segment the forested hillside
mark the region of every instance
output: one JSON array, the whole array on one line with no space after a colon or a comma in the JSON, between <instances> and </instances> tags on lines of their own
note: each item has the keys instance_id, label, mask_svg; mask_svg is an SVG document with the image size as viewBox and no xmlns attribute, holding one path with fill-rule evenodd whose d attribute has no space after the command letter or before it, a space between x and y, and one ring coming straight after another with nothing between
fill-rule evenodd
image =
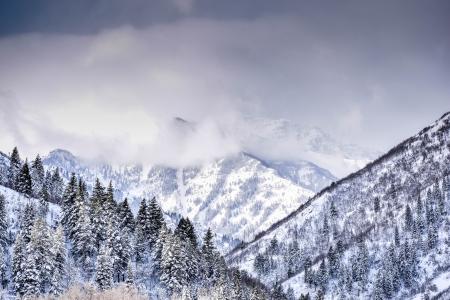
<instances>
[{"instance_id":1,"label":"forested hillside","mask_svg":"<svg viewBox=\"0 0 450 300\"><path fill-rule=\"evenodd\" d=\"M252 273L268 286L282 287L291 297L310 296L329 299L341 299L370 298L377 299L423 297L437 296L450 287L449 281L443 280L449 275L450 241L448 234L450 226L450 113L447 113L430 126L400 144L384 155L361 170L329 186L302 205L288 217L277 222L267 231L259 235L251 242L242 244L227 255L228 262Z\"/></svg>"},{"instance_id":2,"label":"forested hillside","mask_svg":"<svg viewBox=\"0 0 450 300\"><path fill-rule=\"evenodd\" d=\"M142 199L136 217L131 211L127 199L119 200L114 198L114 188L110 183L106 188L98 179L90 192L83 179L72 173L67 183L61 177L58 169L45 171L39 155L30 163L21 160L18 150L14 148L10 157L3 155L1 162L0 211L0 258L2 297L16 296L30 299L40 295L54 297L78 286L80 293L93 296L89 284L99 291L107 291L113 288L117 291L129 291L129 296L136 291L144 297L167 299L182 296L185 300L212 295L216 298L232 295L233 300L269 294L264 286L240 271L227 268L223 258L215 247L215 233L208 229L202 238L198 236L190 219L181 217L176 226L165 221L173 219L165 216L155 198Z\"/></svg>"}]
</instances>

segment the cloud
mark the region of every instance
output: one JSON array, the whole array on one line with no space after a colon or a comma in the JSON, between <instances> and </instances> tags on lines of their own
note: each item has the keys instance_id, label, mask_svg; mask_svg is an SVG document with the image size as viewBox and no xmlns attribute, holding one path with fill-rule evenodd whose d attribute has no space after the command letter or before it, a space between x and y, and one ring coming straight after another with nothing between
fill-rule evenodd
<instances>
[{"instance_id":1,"label":"cloud","mask_svg":"<svg viewBox=\"0 0 450 300\"><path fill-rule=\"evenodd\" d=\"M173 3L180 13L186 15L192 12L192 11L194 7L194 0L172 0Z\"/></svg>"},{"instance_id":2,"label":"cloud","mask_svg":"<svg viewBox=\"0 0 450 300\"><path fill-rule=\"evenodd\" d=\"M448 80L449 43L446 39L427 37L428 47L423 46L424 29L418 30L418 36L411 35L406 25L387 22L395 31L380 25L379 32L372 32L371 26L356 27L352 18L345 27L341 20L331 27L333 19L325 19L326 25L290 14L245 19L212 19L191 17L138 29L132 26L124 26L89 35L57 34L24 34L0 39L0 90L5 91L0 98L2 109L0 116L2 150L7 150L15 144L27 149L28 153L45 152L57 147L66 148L86 157L108 157L122 161L131 160L184 164L238 151L248 147L239 135L224 135L222 128L232 128L248 115L272 118L286 118L302 124L318 125L338 138L378 149L388 148L440 115L448 106L449 91ZM172 128L172 121L176 116L197 122L198 130L185 137ZM197 3L179 4L186 13L195 14Z\"/></svg>"}]
</instances>

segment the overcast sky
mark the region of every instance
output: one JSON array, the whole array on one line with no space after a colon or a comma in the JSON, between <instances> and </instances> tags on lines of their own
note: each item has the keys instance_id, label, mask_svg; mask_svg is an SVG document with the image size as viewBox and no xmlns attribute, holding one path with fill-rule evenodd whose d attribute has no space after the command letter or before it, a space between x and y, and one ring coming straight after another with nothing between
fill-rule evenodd
<instances>
[{"instance_id":1,"label":"overcast sky","mask_svg":"<svg viewBox=\"0 0 450 300\"><path fill-rule=\"evenodd\" d=\"M283 118L305 125L317 125L338 139L379 150L388 149L450 110L450 1L383 1L285 1L247 0L231 1L197 0L73 1L17 1L0 1L0 150L8 152L13 145L19 145L26 154L45 152L56 147L69 149L86 156L104 153L129 157L157 156L171 148L170 155L205 156L212 152L222 154L235 151L243 146L230 139L224 139L216 134L221 126L238 122L244 116ZM177 135L167 133L167 121L177 116L198 122L203 129L193 143L176 144Z\"/></svg>"}]
</instances>

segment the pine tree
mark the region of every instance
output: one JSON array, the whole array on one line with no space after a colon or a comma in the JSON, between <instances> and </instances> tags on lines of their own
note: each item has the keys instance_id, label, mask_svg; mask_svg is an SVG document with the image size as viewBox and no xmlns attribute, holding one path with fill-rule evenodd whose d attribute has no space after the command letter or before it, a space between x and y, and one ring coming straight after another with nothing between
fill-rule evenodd
<instances>
[{"instance_id":1,"label":"pine tree","mask_svg":"<svg viewBox=\"0 0 450 300\"><path fill-rule=\"evenodd\" d=\"M149 249L150 223L149 211L147 207L146 201L144 198L141 202L136 219L135 240L135 249L136 261L141 263L146 261L146 257L148 254Z\"/></svg>"},{"instance_id":2,"label":"pine tree","mask_svg":"<svg viewBox=\"0 0 450 300\"><path fill-rule=\"evenodd\" d=\"M197 244L197 238L196 236L194 227L189 219L190 218L181 218L175 230L175 234L177 234L182 241L189 241L189 242L194 249L196 249L198 245Z\"/></svg>"},{"instance_id":3,"label":"pine tree","mask_svg":"<svg viewBox=\"0 0 450 300\"><path fill-rule=\"evenodd\" d=\"M231 299L239 300L243 298L243 292L241 284L241 275L239 270L235 270L232 274L232 284Z\"/></svg>"},{"instance_id":4,"label":"pine tree","mask_svg":"<svg viewBox=\"0 0 450 300\"><path fill-rule=\"evenodd\" d=\"M295 291L291 288L293 287L288 286L290 287L288 288L286 294L287 300L296 300L294 292Z\"/></svg>"},{"instance_id":5,"label":"pine tree","mask_svg":"<svg viewBox=\"0 0 450 300\"><path fill-rule=\"evenodd\" d=\"M6 287L8 283L8 279L6 274L7 270L7 260L5 251L3 247L1 245L0 247L0 283L1 285L0 290L5 288Z\"/></svg>"},{"instance_id":6,"label":"pine tree","mask_svg":"<svg viewBox=\"0 0 450 300\"><path fill-rule=\"evenodd\" d=\"M22 232L19 232L14 243L13 251L12 268L12 276L14 283L14 288L17 294L21 295L25 294L24 282L25 278L24 270L23 266L25 265L26 257L26 247L27 245L23 237Z\"/></svg>"},{"instance_id":7,"label":"pine tree","mask_svg":"<svg viewBox=\"0 0 450 300\"><path fill-rule=\"evenodd\" d=\"M30 173L29 167L27 161L26 160L20 171L18 174L16 181L16 188L18 192L22 193L27 197L32 197L33 193L32 186L32 179Z\"/></svg>"},{"instance_id":8,"label":"pine tree","mask_svg":"<svg viewBox=\"0 0 450 300\"><path fill-rule=\"evenodd\" d=\"M323 245L323 247L326 247L328 245L329 239L329 232L330 232L327 215L325 214L324 218L323 219L323 224L321 232L321 236Z\"/></svg>"},{"instance_id":9,"label":"pine tree","mask_svg":"<svg viewBox=\"0 0 450 300\"><path fill-rule=\"evenodd\" d=\"M332 220L335 221L338 217L338 212L336 207L335 206L334 202L332 201L330 205L330 215Z\"/></svg>"},{"instance_id":10,"label":"pine tree","mask_svg":"<svg viewBox=\"0 0 450 300\"><path fill-rule=\"evenodd\" d=\"M329 266L329 274L332 278L336 277L339 269L339 263L337 254L334 250L332 246L330 246L327 257L328 258Z\"/></svg>"},{"instance_id":11,"label":"pine tree","mask_svg":"<svg viewBox=\"0 0 450 300\"><path fill-rule=\"evenodd\" d=\"M214 263L215 261L215 249L213 240L213 236L212 232L210 228L209 227L203 239L202 250L202 255L204 259L205 263L205 268L206 274L205 274L207 278L213 278L214 273L215 269Z\"/></svg>"},{"instance_id":12,"label":"pine tree","mask_svg":"<svg viewBox=\"0 0 450 300\"><path fill-rule=\"evenodd\" d=\"M170 231L164 223L161 227L157 242L156 243L152 250L152 251L151 255L154 263L153 268L153 276L160 278L162 269L163 249L165 242L166 244L166 239L168 238L171 233Z\"/></svg>"},{"instance_id":13,"label":"pine tree","mask_svg":"<svg viewBox=\"0 0 450 300\"><path fill-rule=\"evenodd\" d=\"M45 173L41 158L40 158L39 154L38 154L33 162L32 161L31 168L31 174L33 186L32 188L33 190L33 194L37 197L39 197L44 185Z\"/></svg>"},{"instance_id":14,"label":"pine tree","mask_svg":"<svg viewBox=\"0 0 450 300\"><path fill-rule=\"evenodd\" d=\"M299 300L311 300L309 293L305 294L307 295L301 294Z\"/></svg>"},{"instance_id":15,"label":"pine tree","mask_svg":"<svg viewBox=\"0 0 450 300\"><path fill-rule=\"evenodd\" d=\"M24 241L27 245L30 242L31 238L31 233L34 222L36 217L36 213L34 207L29 203L27 203L25 207L21 217L20 228L21 229L24 240Z\"/></svg>"},{"instance_id":16,"label":"pine tree","mask_svg":"<svg viewBox=\"0 0 450 300\"><path fill-rule=\"evenodd\" d=\"M53 236L53 240L52 251L54 260L49 292L54 295L60 295L63 291L65 287L64 284L64 280L66 273L66 249L65 247L63 230L60 225L56 230Z\"/></svg>"},{"instance_id":17,"label":"pine tree","mask_svg":"<svg viewBox=\"0 0 450 300\"><path fill-rule=\"evenodd\" d=\"M400 238L399 233L398 226L395 226L394 231L394 240L395 244L397 247L400 246Z\"/></svg>"},{"instance_id":18,"label":"pine tree","mask_svg":"<svg viewBox=\"0 0 450 300\"><path fill-rule=\"evenodd\" d=\"M124 276L130 257L129 241L127 237L127 232L122 233L120 228L116 227L111 221L107 230L107 234L108 238L106 244L111 251L110 255L113 263L113 272L117 278L117 282Z\"/></svg>"},{"instance_id":19,"label":"pine tree","mask_svg":"<svg viewBox=\"0 0 450 300\"><path fill-rule=\"evenodd\" d=\"M50 197L50 201L54 203L59 204L61 201L62 196L64 188L64 185L62 177L61 177L59 172L59 168L56 168L52 174L48 176L50 176L50 178L45 178L48 183L48 190Z\"/></svg>"},{"instance_id":20,"label":"pine tree","mask_svg":"<svg viewBox=\"0 0 450 300\"><path fill-rule=\"evenodd\" d=\"M275 300L286 300L287 298L287 297L282 288L281 284L277 282L274 286L272 290L272 299Z\"/></svg>"},{"instance_id":21,"label":"pine tree","mask_svg":"<svg viewBox=\"0 0 450 300\"><path fill-rule=\"evenodd\" d=\"M131 264L129 261L127 268L127 273L125 282L127 285L129 287L134 285L134 275Z\"/></svg>"},{"instance_id":22,"label":"pine tree","mask_svg":"<svg viewBox=\"0 0 450 300\"><path fill-rule=\"evenodd\" d=\"M105 193L104 187L103 187L98 178L97 178L94 186L91 198L91 207L92 221L92 225L94 232L94 237L97 250L100 246L106 239L107 222L108 218L106 209L107 209Z\"/></svg>"},{"instance_id":23,"label":"pine tree","mask_svg":"<svg viewBox=\"0 0 450 300\"><path fill-rule=\"evenodd\" d=\"M443 184L443 198L448 201L450 200L450 176L446 176L448 177L444 177Z\"/></svg>"},{"instance_id":24,"label":"pine tree","mask_svg":"<svg viewBox=\"0 0 450 300\"><path fill-rule=\"evenodd\" d=\"M413 218L411 210L409 205L406 206L405 219L405 230L407 231L411 231L413 226Z\"/></svg>"},{"instance_id":25,"label":"pine tree","mask_svg":"<svg viewBox=\"0 0 450 300\"><path fill-rule=\"evenodd\" d=\"M326 290L326 287L328 283L328 276L327 267L323 258L320 264L319 269L317 276L317 281L319 286L322 290Z\"/></svg>"},{"instance_id":26,"label":"pine tree","mask_svg":"<svg viewBox=\"0 0 450 300\"><path fill-rule=\"evenodd\" d=\"M78 220L75 224L73 237L72 241L72 251L74 259L79 266L84 269L88 279L92 271L94 262L93 258L96 252L96 245L95 238L89 213L87 205L82 199L81 197L77 197L75 204L75 209L79 216Z\"/></svg>"},{"instance_id":27,"label":"pine tree","mask_svg":"<svg viewBox=\"0 0 450 300\"><path fill-rule=\"evenodd\" d=\"M83 196L78 193L78 185L77 180L74 173L72 173L71 177L67 185L62 197L62 215L61 223L63 224L65 231L69 238L73 239L74 230L76 222L77 221L74 215L75 203L77 196Z\"/></svg>"},{"instance_id":28,"label":"pine tree","mask_svg":"<svg viewBox=\"0 0 450 300\"><path fill-rule=\"evenodd\" d=\"M433 223L428 226L428 233L427 240L428 248L430 249L434 248L437 244L438 240L438 229L436 224Z\"/></svg>"},{"instance_id":29,"label":"pine tree","mask_svg":"<svg viewBox=\"0 0 450 300\"><path fill-rule=\"evenodd\" d=\"M0 248L4 249L7 245L8 240L8 236L7 232L8 226L6 212L5 202L5 198L3 194L0 194Z\"/></svg>"},{"instance_id":30,"label":"pine tree","mask_svg":"<svg viewBox=\"0 0 450 300\"><path fill-rule=\"evenodd\" d=\"M148 208L149 228L149 243L150 247L154 247L153 246L156 242L157 241L160 230L161 227L164 222L163 213L156 200L156 198L152 198L152 199L149 204Z\"/></svg>"},{"instance_id":31,"label":"pine tree","mask_svg":"<svg viewBox=\"0 0 450 300\"><path fill-rule=\"evenodd\" d=\"M161 272L160 280L163 285L167 288L170 293L177 293L181 292L182 288L188 284L189 280L187 269L186 260L182 258L184 258L186 254L179 238L175 235L169 234L165 239L162 251Z\"/></svg>"},{"instance_id":32,"label":"pine tree","mask_svg":"<svg viewBox=\"0 0 450 300\"><path fill-rule=\"evenodd\" d=\"M267 298L265 298L263 293L259 288L255 287L253 287L250 296L250 300L264 300Z\"/></svg>"},{"instance_id":33,"label":"pine tree","mask_svg":"<svg viewBox=\"0 0 450 300\"><path fill-rule=\"evenodd\" d=\"M39 295L41 282L39 268L39 261L35 253L31 251L27 251L27 253L24 264L21 266L23 270L23 275L22 279L23 283L23 288L19 292L20 295L25 295L25 298L33 298Z\"/></svg>"},{"instance_id":34,"label":"pine tree","mask_svg":"<svg viewBox=\"0 0 450 300\"><path fill-rule=\"evenodd\" d=\"M21 161L19 153L17 147L14 147L11 154L10 159L10 164L8 170L7 180L7 184L9 188L16 189L16 180L18 175L21 168Z\"/></svg>"},{"instance_id":35,"label":"pine tree","mask_svg":"<svg viewBox=\"0 0 450 300\"><path fill-rule=\"evenodd\" d=\"M97 263L96 282L100 290L106 290L111 288L113 283L113 260L111 256L111 250L106 246L101 246L99 254L97 258Z\"/></svg>"},{"instance_id":36,"label":"pine tree","mask_svg":"<svg viewBox=\"0 0 450 300\"><path fill-rule=\"evenodd\" d=\"M52 272L55 266L55 262L53 250L53 240L51 236L49 227L43 219L37 219L34 224L32 229L30 242L27 246L27 255L32 256L34 261L29 262L37 265L30 265L29 268L35 268L38 270L28 270L34 274L37 272L38 279L37 280L38 288L41 293L47 292L52 278Z\"/></svg>"},{"instance_id":37,"label":"pine tree","mask_svg":"<svg viewBox=\"0 0 450 300\"><path fill-rule=\"evenodd\" d=\"M377 197L375 197L374 202L374 209L375 213L378 213L380 210L380 199Z\"/></svg>"},{"instance_id":38,"label":"pine tree","mask_svg":"<svg viewBox=\"0 0 450 300\"><path fill-rule=\"evenodd\" d=\"M119 223L120 228L124 228L128 230L128 232L133 233L135 230L135 224L134 217L128 204L128 200L126 197L123 202L119 204L118 209L118 213Z\"/></svg>"},{"instance_id":39,"label":"pine tree","mask_svg":"<svg viewBox=\"0 0 450 300\"><path fill-rule=\"evenodd\" d=\"M311 285L313 280L312 271L312 262L309 256L305 259L304 268L304 281L309 285Z\"/></svg>"}]
</instances>

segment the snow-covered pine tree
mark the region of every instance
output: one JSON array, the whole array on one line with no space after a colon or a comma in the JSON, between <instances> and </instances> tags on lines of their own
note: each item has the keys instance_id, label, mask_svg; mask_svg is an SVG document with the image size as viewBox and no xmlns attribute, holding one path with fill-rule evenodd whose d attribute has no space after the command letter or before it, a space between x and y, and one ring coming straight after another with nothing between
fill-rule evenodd
<instances>
[{"instance_id":1,"label":"snow-covered pine tree","mask_svg":"<svg viewBox=\"0 0 450 300\"><path fill-rule=\"evenodd\" d=\"M59 204L61 201L62 196L64 189L64 183L62 178L60 174L59 168L56 168L49 179L49 183L48 185L50 197L50 201L53 203Z\"/></svg>"},{"instance_id":2,"label":"snow-covered pine tree","mask_svg":"<svg viewBox=\"0 0 450 300\"><path fill-rule=\"evenodd\" d=\"M243 299L244 295L241 284L241 274L239 270L236 270L232 272L232 284L231 299L238 300Z\"/></svg>"},{"instance_id":3,"label":"snow-covered pine tree","mask_svg":"<svg viewBox=\"0 0 450 300\"><path fill-rule=\"evenodd\" d=\"M111 288L113 283L113 260L111 256L111 249L109 249L107 245L101 245L99 255L97 256L97 260L96 281L97 285L100 290L106 290Z\"/></svg>"},{"instance_id":4,"label":"snow-covered pine tree","mask_svg":"<svg viewBox=\"0 0 450 300\"><path fill-rule=\"evenodd\" d=\"M197 236L196 236L194 227L189 219L190 218L186 218L182 217L180 220L174 233L179 236L179 238L183 241L189 242L191 244L192 248L196 249L198 245L197 244Z\"/></svg>"},{"instance_id":5,"label":"snow-covered pine tree","mask_svg":"<svg viewBox=\"0 0 450 300\"><path fill-rule=\"evenodd\" d=\"M72 242L72 250L73 256L75 261L80 267L84 271L86 278L90 278L93 270L94 261L94 257L96 250L95 239L87 204L84 200L81 193L79 193L76 199L75 204L75 210L78 216L79 216L77 221L75 224L74 232Z\"/></svg>"},{"instance_id":6,"label":"snow-covered pine tree","mask_svg":"<svg viewBox=\"0 0 450 300\"><path fill-rule=\"evenodd\" d=\"M35 252L27 250L27 255L26 253L25 262L21 266L23 274L22 278L23 284L23 288L17 292L22 296L25 295L25 299L30 298L35 298L40 292L41 282L40 273L39 268L40 270L40 263Z\"/></svg>"},{"instance_id":7,"label":"snow-covered pine tree","mask_svg":"<svg viewBox=\"0 0 450 300\"><path fill-rule=\"evenodd\" d=\"M149 214L149 210L145 198L141 202L136 219L135 236L135 250L134 248L136 258L136 262L141 263L147 260L150 248L150 234L151 230L150 227L151 223Z\"/></svg>"},{"instance_id":8,"label":"snow-covered pine tree","mask_svg":"<svg viewBox=\"0 0 450 300\"><path fill-rule=\"evenodd\" d=\"M325 291L327 289L328 281L328 273L326 264L324 259L322 259L321 264L320 262L319 269L317 275L317 283L320 288L321 289Z\"/></svg>"},{"instance_id":9,"label":"snow-covered pine tree","mask_svg":"<svg viewBox=\"0 0 450 300\"><path fill-rule=\"evenodd\" d=\"M75 200L78 194L78 185L75 173L72 173L69 181L66 186L65 190L62 197L62 216L61 223L64 227L64 229L68 237L71 239L73 238L75 224L76 222L76 218L74 215Z\"/></svg>"},{"instance_id":10,"label":"snow-covered pine tree","mask_svg":"<svg viewBox=\"0 0 450 300\"><path fill-rule=\"evenodd\" d=\"M17 191L23 194L27 197L32 197L33 193L32 184L32 180L28 164L28 161L26 160L22 167L17 176L16 183L16 187Z\"/></svg>"},{"instance_id":11,"label":"snow-covered pine tree","mask_svg":"<svg viewBox=\"0 0 450 300\"><path fill-rule=\"evenodd\" d=\"M152 246L155 245L158 238L161 227L164 223L164 219L162 211L160 207L157 202L155 197L153 197L149 204L148 208L149 228L149 243L150 247L154 247Z\"/></svg>"},{"instance_id":12,"label":"snow-covered pine tree","mask_svg":"<svg viewBox=\"0 0 450 300\"><path fill-rule=\"evenodd\" d=\"M286 296L280 283L276 282L272 290L272 293L271 298L274 300L286 300L287 297Z\"/></svg>"},{"instance_id":13,"label":"snow-covered pine tree","mask_svg":"<svg viewBox=\"0 0 450 300\"><path fill-rule=\"evenodd\" d=\"M34 160L31 165L31 173L33 188L32 186L33 192L34 197L39 197L44 185L45 173L41 158L40 159L39 153Z\"/></svg>"},{"instance_id":14,"label":"snow-covered pine tree","mask_svg":"<svg viewBox=\"0 0 450 300\"><path fill-rule=\"evenodd\" d=\"M398 226L396 225L394 229L394 242L397 247L401 246L400 245L400 238Z\"/></svg>"},{"instance_id":15,"label":"snow-covered pine tree","mask_svg":"<svg viewBox=\"0 0 450 300\"><path fill-rule=\"evenodd\" d=\"M211 279L209 280L214 279L214 273L216 269L215 262L215 248L213 240L213 236L212 232L210 228L209 227L203 239L202 247L201 251L202 255L205 265L205 272L206 278Z\"/></svg>"},{"instance_id":16,"label":"snow-covered pine tree","mask_svg":"<svg viewBox=\"0 0 450 300\"><path fill-rule=\"evenodd\" d=\"M36 212L34 208L31 203L27 203L22 214L20 223L20 227L22 234L25 243L28 244L31 238L31 233L32 229L36 216Z\"/></svg>"},{"instance_id":17,"label":"snow-covered pine tree","mask_svg":"<svg viewBox=\"0 0 450 300\"><path fill-rule=\"evenodd\" d=\"M113 263L113 271L114 277L117 282L120 282L124 276L130 257L129 241L127 237L128 232L122 233L121 229L111 222L110 222L108 226L107 233L107 237L106 244L111 251L111 256Z\"/></svg>"},{"instance_id":18,"label":"snow-covered pine tree","mask_svg":"<svg viewBox=\"0 0 450 300\"><path fill-rule=\"evenodd\" d=\"M104 211L105 211L107 220L111 220L112 222L116 222L117 220L117 213L118 209L117 208L117 204L114 198L114 189L111 181L110 181L107 189L106 190L105 196Z\"/></svg>"},{"instance_id":19,"label":"snow-covered pine tree","mask_svg":"<svg viewBox=\"0 0 450 300\"><path fill-rule=\"evenodd\" d=\"M0 290L5 288L7 286L9 278L7 278L7 259L5 251L3 247L4 246L0 246Z\"/></svg>"},{"instance_id":20,"label":"snow-covered pine tree","mask_svg":"<svg viewBox=\"0 0 450 300\"><path fill-rule=\"evenodd\" d=\"M52 276L50 282L49 292L54 295L60 295L65 288L65 284L66 280L65 278L66 274L66 249L64 241L64 235L62 226L58 226L52 237L53 244L52 247L53 258L54 260L53 265Z\"/></svg>"},{"instance_id":21,"label":"snow-covered pine tree","mask_svg":"<svg viewBox=\"0 0 450 300\"><path fill-rule=\"evenodd\" d=\"M14 147L10 156L10 162L8 170L7 179L7 184L9 188L16 189L16 180L18 175L21 168L21 161L19 153L17 147Z\"/></svg>"},{"instance_id":22,"label":"snow-covered pine tree","mask_svg":"<svg viewBox=\"0 0 450 300\"><path fill-rule=\"evenodd\" d=\"M50 233L50 228L42 218L37 218L31 231L31 239L27 246L27 256L32 256L37 266L27 266L30 268L37 268L38 280L38 288L41 293L46 293L49 289L53 271L55 267L55 259L53 249L53 239ZM33 275L36 271L32 270ZM30 261L31 264L33 261Z\"/></svg>"},{"instance_id":23,"label":"snow-covered pine tree","mask_svg":"<svg viewBox=\"0 0 450 300\"><path fill-rule=\"evenodd\" d=\"M131 262L129 262L127 266L127 272L125 282L128 287L130 287L134 285L134 279L135 281L133 270L131 264Z\"/></svg>"},{"instance_id":24,"label":"snow-covered pine tree","mask_svg":"<svg viewBox=\"0 0 450 300\"><path fill-rule=\"evenodd\" d=\"M0 193L0 248L4 249L7 245L8 239L8 232L7 234L8 226L5 203L5 199L4 195Z\"/></svg>"},{"instance_id":25,"label":"snow-covered pine tree","mask_svg":"<svg viewBox=\"0 0 450 300\"><path fill-rule=\"evenodd\" d=\"M26 249L27 245L23 236L22 232L19 232L14 243L13 251L12 266L12 278L14 282L14 289L17 294L21 295L25 294L24 283L24 271L23 266L25 265L26 257Z\"/></svg>"},{"instance_id":26,"label":"snow-covered pine tree","mask_svg":"<svg viewBox=\"0 0 450 300\"><path fill-rule=\"evenodd\" d=\"M250 294L250 300L265 300L266 298L261 290L257 287L253 287Z\"/></svg>"},{"instance_id":27,"label":"snow-covered pine tree","mask_svg":"<svg viewBox=\"0 0 450 300\"><path fill-rule=\"evenodd\" d=\"M95 243L98 250L100 246L106 239L107 221L107 212L105 211L106 207L105 191L99 179L97 178L94 186L91 198L91 214L92 224L94 232Z\"/></svg>"},{"instance_id":28,"label":"snow-covered pine tree","mask_svg":"<svg viewBox=\"0 0 450 300\"><path fill-rule=\"evenodd\" d=\"M375 197L374 202L374 212L377 213L380 211L380 201L379 197Z\"/></svg>"},{"instance_id":29,"label":"snow-covered pine tree","mask_svg":"<svg viewBox=\"0 0 450 300\"><path fill-rule=\"evenodd\" d=\"M293 288L290 286L289 286L286 292L286 296L287 300L296 300L296 299Z\"/></svg>"},{"instance_id":30,"label":"snow-covered pine tree","mask_svg":"<svg viewBox=\"0 0 450 300\"><path fill-rule=\"evenodd\" d=\"M123 202L118 205L118 214L120 222L120 228L124 228L128 230L128 232L133 233L135 229L135 222L134 217L129 206L127 197L125 198Z\"/></svg>"},{"instance_id":31,"label":"snow-covered pine tree","mask_svg":"<svg viewBox=\"0 0 450 300\"><path fill-rule=\"evenodd\" d=\"M170 234L165 237L162 250L161 263L161 270L160 281L166 288L170 293L180 293L183 287L188 285L189 281L188 269L185 250L178 236L173 234Z\"/></svg>"},{"instance_id":32,"label":"snow-covered pine tree","mask_svg":"<svg viewBox=\"0 0 450 300\"><path fill-rule=\"evenodd\" d=\"M165 223L164 222L162 226L161 227L157 242L156 241L155 247L153 247L151 255L153 262L153 276L157 277L158 279L161 275L161 273L163 254L163 248L166 241L166 239L171 233L169 229L167 227Z\"/></svg>"},{"instance_id":33,"label":"snow-covered pine tree","mask_svg":"<svg viewBox=\"0 0 450 300\"><path fill-rule=\"evenodd\" d=\"M409 205L406 206L405 217L405 230L407 231L411 231L413 227L413 223L414 223L412 214L411 209Z\"/></svg>"}]
</instances>

